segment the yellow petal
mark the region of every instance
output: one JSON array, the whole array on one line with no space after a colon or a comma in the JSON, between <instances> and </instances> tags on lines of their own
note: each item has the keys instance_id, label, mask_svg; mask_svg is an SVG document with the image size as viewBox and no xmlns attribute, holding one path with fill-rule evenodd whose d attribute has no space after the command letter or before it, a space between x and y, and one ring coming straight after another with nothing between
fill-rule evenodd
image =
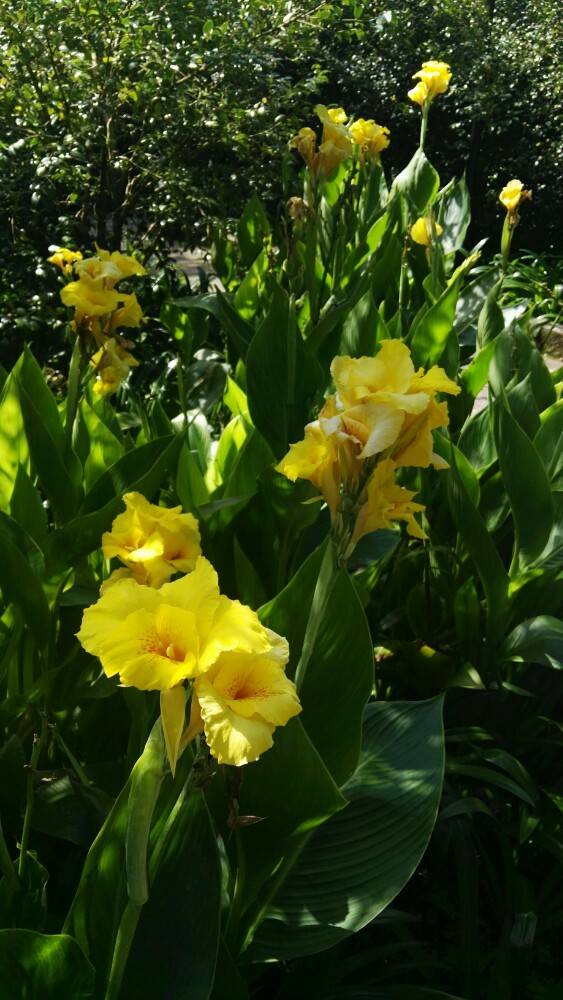
<instances>
[{"instance_id":1,"label":"yellow petal","mask_svg":"<svg viewBox=\"0 0 563 1000\"><path fill-rule=\"evenodd\" d=\"M160 704L162 724L167 754L172 774L174 777L181 739L185 724L186 690L181 684L170 689L161 691L160 696Z\"/></svg>"},{"instance_id":2,"label":"yellow petal","mask_svg":"<svg viewBox=\"0 0 563 1000\"><path fill-rule=\"evenodd\" d=\"M165 690L194 675L196 669L199 638L197 634L195 618L192 612L160 604L153 614L142 609L134 612L116 626L100 647L98 654L106 673L110 676L118 672L122 683L144 690ZM117 585L108 591L108 598L117 589ZM150 592L150 588L140 588Z\"/></svg>"},{"instance_id":3,"label":"yellow petal","mask_svg":"<svg viewBox=\"0 0 563 1000\"><path fill-rule=\"evenodd\" d=\"M285 675L283 667L265 654L261 656L246 655L238 651L223 654L213 668L194 682L194 695L198 701L207 741L212 754L222 763L241 765L257 759L271 744L274 727L284 725L301 710L295 686Z\"/></svg>"},{"instance_id":4,"label":"yellow petal","mask_svg":"<svg viewBox=\"0 0 563 1000\"><path fill-rule=\"evenodd\" d=\"M155 611L160 599L157 592L141 586L133 578L118 581L103 594L97 603L84 610L81 628L77 635L84 648L94 656L99 656L102 648L111 637L116 627L133 612L138 610ZM110 672L108 676L119 673L119 666Z\"/></svg>"}]
</instances>

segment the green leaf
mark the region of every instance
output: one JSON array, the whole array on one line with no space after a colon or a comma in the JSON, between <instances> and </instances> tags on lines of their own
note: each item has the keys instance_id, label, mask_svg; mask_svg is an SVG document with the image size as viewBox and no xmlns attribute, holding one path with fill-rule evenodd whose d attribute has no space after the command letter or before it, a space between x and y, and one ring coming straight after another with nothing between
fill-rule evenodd
<instances>
[{"instance_id":1,"label":"green leaf","mask_svg":"<svg viewBox=\"0 0 563 1000\"><path fill-rule=\"evenodd\" d=\"M29 930L42 931L44 927L47 905L45 888L49 877L47 870L42 866L34 855L27 852L25 869L22 883L21 876L16 875L20 886L19 891L13 891L5 876L0 883L0 928L25 928ZM14 869L17 874L19 862L14 862Z\"/></svg>"},{"instance_id":2,"label":"green leaf","mask_svg":"<svg viewBox=\"0 0 563 1000\"><path fill-rule=\"evenodd\" d=\"M465 487L458 467L456 454L452 451L452 461L448 476L448 494L453 519L461 538L471 557L483 584L488 606L487 622L490 633L501 632L507 604L509 580L500 556L487 530L485 523Z\"/></svg>"},{"instance_id":3,"label":"green leaf","mask_svg":"<svg viewBox=\"0 0 563 1000\"><path fill-rule=\"evenodd\" d=\"M0 397L0 510L8 511L19 466L29 471L29 451L22 417L17 384L14 374L10 374L4 385Z\"/></svg>"},{"instance_id":4,"label":"green leaf","mask_svg":"<svg viewBox=\"0 0 563 1000\"><path fill-rule=\"evenodd\" d=\"M508 635L499 652L499 657L509 660L518 660L563 668L563 624L561 620L548 615L541 615L521 623Z\"/></svg>"},{"instance_id":5,"label":"green leaf","mask_svg":"<svg viewBox=\"0 0 563 1000\"><path fill-rule=\"evenodd\" d=\"M80 401L76 429L76 434L81 447L80 453L83 457L84 469L84 487L87 492L103 472L117 462L123 455L125 450L123 444L100 418L94 406L90 405L85 397Z\"/></svg>"},{"instance_id":6,"label":"green leaf","mask_svg":"<svg viewBox=\"0 0 563 1000\"><path fill-rule=\"evenodd\" d=\"M445 255L451 254L463 247L465 237L471 218L471 205L469 193L464 177L459 181L452 180L437 196L436 203L438 208L437 221L443 227L443 232L440 238L440 244L442 251Z\"/></svg>"},{"instance_id":7,"label":"green leaf","mask_svg":"<svg viewBox=\"0 0 563 1000\"><path fill-rule=\"evenodd\" d=\"M391 187L390 198L400 195L405 198L408 208L409 224L413 223L417 217L422 215L429 204L434 200L439 188L439 176L422 151L418 149L409 163L395 178Z\"/></svg>"},{"instance_id":8,"label":"green leaf","mask_svg":"<svg viewBox=\"0 0 563 1000\"><path fill-rule=\"evenodd\" d=\"M131 490L141 491L139 483L149 477L158 481L152 492L156 490L165 472L170 468L180 452L182 444L182 436L168 435L137 447L124 455L101 475L87 494L79 512L81 517L102 509L107 503Z\"/></svg>"},{"instance_id":9,"label":"green leaf","mask_svg":"<svg viewBox=\"0 0 563 1000\"><path fill-rule=\"evenodd\" d=\"M30 930L18 929L0 930L0 981L9 987L11 996L27 1000L35 1000L39 997L44 1000L77 1000L94 995L94 970L76 940L65 934L44 935Z\"/></svg>"},{"instance_id":10,"label":"green leaf","mask_svg":"<svg viewBox=\"0 0 563 1000\"><path fill-rule=\"evenodd\" d=\"M290 300L280 289L276 288L269 313L258 330L249 348L247 357L246 382L249 407L254 424L270 445L276 457L280 458L287 452L289 444L302 439L305 425L310 418L311 406L323 377L322 369L303 341Z\"/></svg>"},{"instance_id":11,"label":"green leaf","mask_svg":"<svg viewBox=\"0 0 563 1000\"><path fill-rule=\"evenodd\" d=\"M209 502L209 493L195 458L185 443L180 451L175 486L176 493L184 511L192 513L197 516L200 506Z\"/></svg>"},{"instance_id":12,"label":"green leaf","mask_svg":"<svg viewBox=\"0 0 563 1000\"><path fill-rule=\"evenodd\" d=\"M268 269L268 257L265 251L261 252L250 267L237 290L234 297L234 307L239 316L246 321L250 320L258 310L264 287L264 279Z\"/></svg>"},{"instance_id":13,"label":"green leaf","mask_svg":"<svg viewBox=\"0 0 563 1000\"><path fill-rule=\"evenodd\" d=\"M341 568L328 581L331 588L326 596L326 602L299 692L303 709L302 722L308 734L336 783L340 785L350 777L356 767L360 748L363 711L373 687L374 661L373 645L366 619L355 588L346 570ZM307 560L286 588L261 613L262 621L289 640L292 662L287 674L292 677L303 643L317 583L326 549L322 547Z\"/></svg>"},{"instance_id":14,"label":"green leaf","mask_svg":"<svg viewBox=\"0 0 563 1000\"><path fill-rule=\"evenodd\" d=\"M175 820L147 902L143 908L126 968L121 994L136 1000L153 1000L157 997L176 998L188 997L192 1000L208 1000L214 979L219 936L221 889L221 872L215 835L202 793L196 792L186 798ZM158 960L155 961L154 943L158 941Z\"/></svg>"},{"instance_id":15,"label":"green leaf","mask_svg":"<svg viewBox=\"0 0 563 1000\"><path fill-rule=\"evenodd\" d=\"M498 304L498 296L503 282L499 281L493 287L487 295L479 316L477 331L477 349L481 350L486 347L489 343L497 338L499 334L503 332L505 326L503 313Z\"/></svg>"},{"instance_id":16,"label":"green leaf","mask_svg":"<svg viewBox=\"0 0 563 1000\"><path fill-rule=\"evenodd\" d=\"M245 361L248 348L254 336L254 328L232 305L229 298L226 294L218 294L217 297L219 317L230 341L234 347L237 354Z\"/></svg>"},{"instance_id":17,"label":"green leaf","mask_svg":"<svg viewBox=\"0 0 563 1000\"><path fill-rule=\"evenodd\" d=\"M278 883L291 868L311 831L345 806L347 802L335 785L299 721L297 717L275 731L273 746L256 762L246 768L240 794L240 816L262 817L262 822L239 829L236 834L245 860L239 870L240 881L234 905L244 917L241 933L242 944L251 935L255 923L260 921L263 908ZM221 795L216 806L224 813L226 799ZM220 786L209 791L220 796Z\"/></svg>"},{"instance_id":18,"label":"green leaf","mask_svg":"<svg viewBox=\"0 0 563 1000\"><path fill-rule=\"evenodd\" d=\"M442 359L449 337L452 332L459 287L459 280L454 280L447 286L445 290L435 303L429 308L416 325L410 341L410 347L415 367L422 366L426 368L438 363ZM453 377L457 374L459 357L458 349L445 366L448 374Z\"/></svg>"},{"instance_id":19,"label":"green leaf","mask_svg":"<svg viewBox=\"0 0 563 1000\"><path fill-rule=\"evenodd\" d=\"M547 472L553 492L563 492L563 401L559 400L547 413L542 415L542 423L534 439L534 444Z\"/></svg>"},{"instance_id":20,"label":"green leaf","mask_svg":"<svg viewBox=\"0 0 563 1000\"><path fill-rule=\"evenodd\" d=\"M241 258L241 263L244 268L249 268L264 247L264 238L270 235L270 226L265 212L258 196L255 192L244 210L237 226L237 233Z\"/></svg>"},{"instance_id":21,"label":"green leaf","mask_svg":"<svg viewBox=\"0 0 563 1000\"><path fill-rule=\"evenodd\" d=\"M312 834L293 868L270 903L247 956L253 960L286 959L327 949L373 920L391 901L404 886L420 862L434 826L441 794L444 765L443 733L441 715L443 700L439 698L417 703L400 702L371 704L366 708L362 750L357 771L342 789L350 804Z\"/></svg>"},{"instance_id":22,"label":"green leaf","mask_svg":"<svg viewBox=\"0 0 563 1000\"><path fill-rule=\"evenodd\" d=\"M387 331L375 305L372 293L369 291L354 305L345 319L343 325L339 354L357 358L364 356L371 357L375 355L379 341L386 338Z\"/></svg>"},{"instance_id":23,"label":"green leaf","mask_svg":"<svg viewBox=\"0 0 563 1000\"><path fill-rule=\"evenodd\" d=\"M0 512L0 587L5 603L13 602L20 608L29 630L40 648L44 648L49 636L51 621L49 605L40 581L44 573L44 563L43 554L31 536L15 521Z\"/></svg>"},{"instance_id":24,"label":"green leaf","mask_svg":"<svg viewBox=\"0 0 563 1000\"><path fill-rule=\"evenodd\" d=\"M78 460L71 450L64 452L58 431L55 439L50 435L49 426L54 422L50 419L45 420L44 412L36 408L35 404L20 383L19 391L20 401L31 458L41 486L51 505L58 525L64 524L76 514L80 498L80 490L76 484L77 476L76 469ZM68 461L72 453L74 459L72 463ZM42 406L43 411L48 412L49 408ZM40 406L45 401L39 397ZM62 434L62 426L59 422L59 429ZM69 474L69 469L73 470L73 475ZM52 404L56 406L51 396Z\"/></svg>"},{"instance_id":25,"label":"green leaf","mask_svg":"<svg viewBox=\"0 0 563 1000\"><path fill-rule=\"evenodd\" d=\"M173 435L151 441L127 453L113 466L100 476L84 500L79 516L51 534L46 549L46 556L65 565L70 565L81 556L89 553L100 547L102 534L110 530L113 519L123 510L122 495L133 490L139 492L151 500L169 471L174 474L176 461L183 444L183 435Z\"/></svg>"},{"instance_id":26,"label":"green leaf","mask_svg":"<svg viewBox=\"0 0 563 1000\"><path fill-rule=\"evenodd\" d=\"M44 542L47 532L47 513L42 503L41 497L24 468L19 465L10 502L10 514L40 546Z\"/></svg>"},{"instance_id":27,"label":"green leaf","mask_svg":"<svg viewBox=\"0 0 563 1000\"><path fill-rule=\"evenodd\" d=\"M499 405L495 410L495 435L501 472L512 512L516 539L515 552L520 568L524 568L536 559L545 547L549 538L553 522L553 505L548 477L538 452L523 429L519 427L506 405Z\"/></svg>"}]
</instances>

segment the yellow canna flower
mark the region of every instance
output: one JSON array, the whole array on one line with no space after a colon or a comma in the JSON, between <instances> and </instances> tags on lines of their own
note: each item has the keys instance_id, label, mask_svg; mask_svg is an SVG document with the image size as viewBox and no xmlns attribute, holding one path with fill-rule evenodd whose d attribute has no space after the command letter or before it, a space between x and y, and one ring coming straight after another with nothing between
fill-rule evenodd
<instances>
[{"instance_id":1,"label":"yellow canna flower","mask_svg":"<svg viewBox=\"0 0 563 1000\"><path fill-rule=\"evenodd\" d=\"M260 654L236 651L222 653L212 668L194 680L190 721L185 741L189 741L199 732L204 731L210 751L220 764L239 766L255 761L273 744L272 735L276 727L283 726L293 717L300 713L301 709L295 686L285 675L284 669L289 654L287 643L275 635L270 651Z\"/></svg>"},{"instance_id":2,"label":"yellow canna flower","mask_svg":"<svg viewBox=\"0 0 563 1000\"><path fill-rule=\"evenodd\" d=\"M509 216L516 216L520 205L523 200L531 198L532 192L524 189L522 182L517 179L513 179L503 188L499 196L499 199L508 212Z\"/></svg>"},{"instance_id":3,"label":"yellow canna flower","mask_svg":"<svg viewBox=\"0 0 563 1000\"><path fill-rule=\"evenodd\" d=\"M374 120L367 120L359 118L349 126L349 131L352 137L354 143L358 148L358 158L362 164L368 161L377 161L382 150L388 147L390 143L389 136L390 133L388 128L377 125Z\"/></svg>"},{"instance_id":4,"label":"yellow canna flower","mask_svg":"<svg viewBox=\"0 0 563 1000\"><path fill-rule=\"evenodd\" d=\"M316 167L318 156L316 149L316 144L317 140L315 132L310 128L306 127L301 129L298 134L290 140L290 145L298 151L303 158L306 164L311 170L314 175L316 172Z\"/></svg>"},{"instance_id":5,"label":"yellow canna flower","mask_svg":"<svg viewBox=\"0 0 563 1000\"><path fill-rule=\"evenodd\" d=\"M122 276L117 266L109 260L102 261L97 257L89 257L81 260L75 266L76 273L81 277L86 275L94 281L98 282L100 287L107 290L112 290Z\"/></svg>"},{"instance_id":6,"label":"yellow canna flower","mask_svg":"<svg viewBox=\"0 0 563 1000\"><path fill-rule=\"evenodd\" d=\"M429 218L421 217L412 226L410 232L411 239L415 242L429 248L433 237L432 222ZM435 236L440 236L443 232L443 227L438 223L434 221Z\"/></svg>"},{"instance_id":7,"label":"yellow canna flower","mask_svg":"<svg viewBox=\"0 0 563 1000\"><path fill-rule=\"evenodd\" d=\"M196 520L191 513L182 513L181 507L164 508L151 504L139 493L134 492L123 495L126 510L113 521L111 531L102 535L102 551L106 558L118 557L138 583L158 588L168 581L172 575L178 572L187 573L193 570L197 559L201 554L199 528ZM121 574L119 578L123 578L123 571L115 571Z\"/></svg>"},{"instance_id":8,"label":"yellow canna flower","mask_svg":"<svg viewBox=\"0 0 563 1000\"><path fill-rule=\"evenodd\" d=\"M140 363L113 338L105 337L102 347L90 358L90 364L96 371L96 379L93 386L93 391L99 395L103 395L115 392L127 377L131 367L136 366Z\"/></svg>"},{"instance_id":9,"label":"yellow canna flower","mask_svg":"<svg viewBox=\"0 0 563 1000\"><path fill-rule=\"evenodd\" d=\"M209 670L223 652L235 650L256 654L270 652L272 647L267 631L251 609L220 595L216 574L209 562L200 556L193 572L173 582L164 584L159 590L139 584L135 579L122 579L105 591L96 604L85 610L78 638L88 652L98 657L107 676L119 675L122 684L145 690L168 690Z\"/></svg>"},{"instance_id":10,"label":"yellow canna flower","mask_svg":"<svg viewBox=\"0 0 563 1000\"><path fill-rule=\"evenodd\" d=\"M112 313L109 325L111 330L121 327L139 327L145 318L140 305L134 293L129 294L119 293L121 306Z\"/></svg>"},{"instance_id":11,"label":"yellow canna flower","mask_svg":"<svg viewBox=\"0 0 563 1000\"><path fill-rule=\"evenodd\" d=\"M413 502L415 493L395 484L395 465L389 458L378 464L367 486L367 499L359 511L352 537L352 545L356 544L358 540L366 534L384 528L391 528L394 521L401 520L406 522L408 535L424 540L427 536L414 517L415 513L425 510L423 505Z\"/></svg>"},{"instance_id":12,"label":"yellow canna flower","mask_svg":"<svg viewBox=\"0 0 563 1000\"><path fill-rule=\"evenodd\" d=\"M78 251L72 251L66 248L61 247L57 248L50 247L54 252L52 256L46 260L51 263L60 268L63 273L68 276L72 274L74 264L82 259L82 254Z\"/></svg>"},{"instance_id":13,"label":"yellow canna flower","mask_svg":"<svg viewBox=\"0 0 563 1000\"><path fill-rule=\"evenodd\" d=\"M84 270L77 281L71 282L61 289L61 299L66 306L75 307L79 314L84 314L88 316L100 316L117 309L120 299L119 293L113 290L105 290L101 282Z\"/></svg>"},{"instance_id":14,"label":"yellow canna flower","mask_svg":"<svg viewBox=\"0 0 563 1000\"><path fill-rule=\"evenodd\" d=\"M119 281L123 278L138 275L146 275L147 271L140 263L131 256L123 255L117 250L111 253L96 246L97 253L102 262L110 262L119 272L120 276Z\"/></svg>"},{"instance_id":15,"label":"yellow canna flower","mask_svg":"<svg viewBox=\"0 0 563 1000\"><path fill-rule=\"evenodd\" d=\"M423 81L419 81L415 86L415 87L408 91L408 97L414 102L418 104L422 107L428 100L428 89L426 85Z\"/></svg>"},{"instance_id":16,"label":"yellow canna flower","mask_svg":"<svg viewBox=\"0 0 563 1000\"><path fill-rule=\"evenodd\" d=\"M293 482L298 478L308 479L321 491L330 510L334 513L338 501L340 486L340 472L337 442L325 435L317 421L306 426L304 440L291 445L289 451L276 467L276 471L280 472Z\"/></svg>"},{"instance_id":17,"label":"yellow canna flower","mask_svg":"<svg viewBox=\"0 0 563 1000\"><path fill-rule=\"evenodd\" d=\"M351 135L345 124L348 117L343 108L328 109L323 105L316 105L315 112L320 119L323 126L322 142L319 146L319 155L317 165L317 172L325 178L342 162L352 156L353 148Z\"/></svg>"},{"instance_id":18,"label":"yellow canna flower","mask_svg":"<svg viewBox=\"0 0 563 1000\"><path fill-rule=\"evenodd\" d=\"M432 102L438 95L443 93L447 90L452 74L448 64L438 61L427 61L422 64L421 70L414 74L412 78L420 81L408 94L411 100L421 105Z\"/></svg>"}]
</instances>

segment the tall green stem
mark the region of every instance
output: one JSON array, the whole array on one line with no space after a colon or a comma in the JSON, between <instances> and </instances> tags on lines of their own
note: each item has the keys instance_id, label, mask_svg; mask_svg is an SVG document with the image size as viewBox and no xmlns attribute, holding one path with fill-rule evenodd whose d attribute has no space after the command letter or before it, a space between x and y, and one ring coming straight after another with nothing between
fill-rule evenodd
<instances>
[{"instance_id":1,"label":"tall green stem","mask_svg":"<svg viewBox=\"0 0 563 1000\"><path fill-rule=\"evenodd\" d=\"M429 104L424 104L422 107L422 114L420 135L419 144L419 149L423 152L425 143L428 122L429 108Z\"/></svg>"},{"instance_id":2,"label":"tall green stem","mask_svg":"<svg viewBox=\"0 0 563 1000\"><path fill-rule=\"evenodd\" d=\"M331 538L329 538L314 593L306 629L301 656L295 673L295 682L298 692L302 686L311 656L313 652L317 637L339 569L336 549Z\"/></svg>"},{"instance_id":3,"label":"tall green stem","mask_svg":"<svg viewBox=\"0 0 563 1000\"><path fill-rule=\"evenodd\" d=\"M21 891L22 887L15 870L3 835L2 826L0 820L0 870L4 876L9 887L12 892L16 892Z\"/></svg>"},{"instance_id":4,"label":"tall green stem","mask_svg":"<svg viewBox=\"0 0 563 1000\"><path fill-rule=\"evenodd\" d=\"M74 423L78 406L80 391L81 357L80 339L77 335L75 339L69 369L66 413L65 430L65 435L67 447L71 447Z\"/></svg>"},{"instance_id":5,"label":"tall green stem","mask_svg":"<svg viewBox=\"0 0 563 1000\"><path fill-rule=\"evenodd\" d=\"M41 720L41 732L39 736L35 735L34 740L33 749L27 776L26 805L19 856L18 873L20 880L24 878L27 858L27 847L29 839L30 827L34 804L34 794L35 772L37 768L42 750L46 740L48 730L46 717L42 713Z\"/></svg>"}]
</instances>

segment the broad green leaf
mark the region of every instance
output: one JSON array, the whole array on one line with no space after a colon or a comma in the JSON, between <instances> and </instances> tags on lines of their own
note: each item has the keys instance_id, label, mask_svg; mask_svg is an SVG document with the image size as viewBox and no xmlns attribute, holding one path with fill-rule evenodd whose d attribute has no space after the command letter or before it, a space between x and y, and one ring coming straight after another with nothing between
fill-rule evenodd
<instances>
[{"instance_id":1,"label":"broad green leaf","mask_svg":"<svg viewBox=\"0 0 563 1000\"><path fill-rule=\"evenodd\" d=\"M463 245L465 237L471 218L471 205L469 193L464 177L459 181L452 180L438 195L436 201L438 223L444 228L440 238L441 249L446 256L460 249Z\"/></svg>"},{"instance_id":2,"label":"broad green leaf","mask_svg":"<svg viewBox=\"0 0 563 1000\"><path fill-rule=\"evenodd\" d=\"M471 396L476 397L488 380L489 368L495 349L495 344L493 340L485 347L478 351L469 364L461 373L461 382Z\"/></svg>"},{"instance_id":3,"label":"broad green leaf","mask_svg":"<svg viewBox=\"0 0 563 1000\"><path fill-rule=\"evenodd\" d=\"M76 514L80 499L81 489L76 485L78 460L70 448L65 452L58 433L56 440L51 437L49 426L54 422L50 419L44 422L44 414L36 408L35 404L20 383L19 389L20 403L23 416L30 455L41 486L52 507L56 522L59 526L70 520ZM73 461L68 460L72 453ZM59 428L62 434L62 427L59 423ZM51 397L55 410L56 405ZM43 408L48 412L48 407ZM69 469L73 472L71 476Z\"/></svg>"},{"instance_id":4,"label":"broad green leaf","mask_svg":"<svg viewBox=\"0 0 563 1000\"><path fill-rule=\"evenodd\" d=\"M499 276L498 269L490 268L480 274L466 285L460 293L457 304L454 328L460 342L464 344L475 344L477 331L477 323L487 297L493 287L497 283Z\"/></svg>"},{"instance_id":5,"label":"broad green leaf","mask_svg":"<svg viewBox=\"0 0 563 1000\"><path fill-rule=\"evenodd\" d=\"M95 409L84 397L80 402L76 430L77 438L82 440L84 471L84 487L87 492L103 472L104 472L122 457L124 453L124 446L100 418Z\"/></svg>"},{"instance_id":6,"label":"broad green leaf","mask_svg":"<svg viewBox=\"0 0 563 1000\"><path fill-rule=\"evenodd\" d=\"M215 840L200 791L194 790L193 797L180 795L191 768L192 756L186 751L179 762L174 782L169 774L165 777L152 821L149 849L150 896L142 911L125 976L125 982L135 984L123 989L123 995L145 999L157 995L154 976L160 976L163 996L177 996L177 976L181 967L188 994L192 980L195 1000L207 997L211 988L219 931L220 873ZM104 997L117 931L127 903L125 850L128 816L128 804L132 781L130 777L88 853L78 888L63 929L75 937L96 969L96 996ZM165 830L166 821L176 803L175 817L163 846L164 850L159 865L155 865L155 849ZM162 950L171 949L165 965L154 962L153 942L158 938ZM144 763L142 755L133 772L142 770ZM200 919L200 907L205 919Z\"/></svg>"},{"instance_id":7,"label":"broad green leaf","mask_svg":"<svg viewBox=\"0 0 563 1000\"><path fill-rule=\"evenodd\" d=\"M485 408L470 418L465 424L458 442L459 449L466 457L476 473L481 473L496 461L497 455L491 428L491 417L489 407Z\"/></svg>"},{"instance_id":8,"label":"broad green leaf","mask_svg":"<svg viewBox=\"0 0 563 1000\"><path fill-rule=\"evenodd\" d=\"M264 240L270 233L270 228L267 217L258 195L254 193L244 210L237 226L237 233L241 258L241 263L244 268L249 268L264 247Z\"/></svg>"},{"instance_id":9,"label":"broad green leaf","mask_svg":"<svg viewBox=\"0 0 563 1000\"><path fill-rule=\"evenodd\" d=\"M0 929L0 982L9 987L11 997L23 1000L63 1000L79 1000L93 995L94 981L94 970L76 940L65 934L55 934L47 935L24 929Z\"/></svg>"},{"instance_id":10,"label":"broad green leaf","mask_svg":"<svg viewBox=\"0 0 563 1000\"><path fill-rule=\"evenodd\" d=\"M140 491L139 482L153 473L158 482L153 491L157 488L165 472L172 467L181 449L182 438L171 435L144 444L125 454L102 474L87 494L78 514L82 516L98 511L115 498L121 498L124 493L133 490Z\"/></svg>"},{"instance_id":11,"label":"broad green leaf","mask_svg":"<svg viewBox=\"0 0 563 1000\"><path fill-rule=\"evenodd\" d=\"M374 357L379 340L385 339L386 332L385 325L378 312L371 291L369 291L360 299L350 311L343 323L339 354L358 358L364 356Z\"/></svg>"},{"instance_id":12,"label":"broad green leaf","mask_svg":"<svg viewBox=\"0 0 563 1000\"><path fill-rule=\"evenodd\" d=\"M395 178L391 188L390 199L399 194L405 198L408 208L409 224L413 223L422 214L435 197L439 188L439 176L422 151L418 149L409 163Z\"/></svg>"},{"instance_id":13,"label":"broad green leaf","mask_svg":"<svg viewBox=\"0 0 563 1000\"><path fill-rule=\"evenodd\" d=\"M347 807L314 832L265 912L248 954L253 960L284 959L323 951L365 926L383 910L404 886L420 862L434 826L441 794L444 765L441 697L430 701L369 704L365 711L363 741L358 769L342 789L349 802Z\"/></svg>"},{"instance_id":14,"label":"broad green leaf","mask_svg":"<svg viewBox=\"0 0 563 1000\"><path fill-rule=\"evenodd\" d=\"M22 417L17 384L14 374L7 377L0 396L0 509L7 513L19 466L29 471L29 451Z\"/></svg>"},{"instance_id":15,"label":"broad green leaf","mask_svg":"<svg viewBox=\"0 0 563 1000\"><path fill-rule=\"evenodd\" d=\"M15 521L0 512L0 590L6 604L12 602L20 608L28 628L40 648L44 648L47 642L51 625L51 620L48 602L40 580L44 572L44 563L43 554L31 536Z\"/></svg>"},{"instance_id":16,"label":"broad green leaf","mask_svg":"<svg viewBox=\"0 0 563 1000\"><path fill-rule=\"evenodd\" d=\"M289 444L301 440L310 415L312 403L323 376L320 366L303 341L290 300L280 289L276 289L270 311L258 330L248 350L246 374L247 397L251 416L255 426L269 443L276 457L281 458L287 451Z\"/></svg>"},{"instance_id":17,"label":"broad green leaf","mask_svg":"<svg viewBox=\"0 0 563 1000\"><path fill-rule=\"evenodd\" d=\"M373 646L364 612L353 584L346 569L334 570L327 581L329 589L325 597L326 601L299 694L303 707L302 722L309 736L338 786L345 782L355 769L360 749L363 711L373 687L374 659ZM325 551L324 546L305 563L284 591L261 612L261 619L271 628L288 638L293 659L288 674L293 676L296 661L302 648L317 582L323 580L321 560ZM288 621L288 611L291 618L290 630L285 631ZM332 554L329 548L327 558Z\"/></svg>"},{"instance_id":18,"label":"broad green leaf","mask_svg":"<svg viewBox=\"0 0 563 1000\"><path fill-rule=\"evenodd\" d=\"M509 579L499 554L475 505L469 497L456 463L456 456L454 451L448 477L448 494L453 519L462 540L473 561L482 582L488 605L487 612L488 632L493 633L501 632L507 603Z\"/></svg>"},{"instance_id":19,"label":"broad green leaf","mask_svg":"<svg viewBox=\"0 0 563 1000\"><path fill-rule=\"evenodd\" d=\"M179 435L154 440L138 447L124 455L115 465L100 476L86 497L79 516L50 535L46 549L48 558L65 565L70 565L81 556L100 548L102 533L110 530L112 522L123 509L122 494L132 491L141 492L148 500L152 498L169 472L174 476L177 457L183 445L183 437Z\"/></svg>"},{"instance_id":20,"label":"broad green leaf","mask_svg":"<svg viewBox=\"0 0 563 1000\"><path fill-rule=\"evenodd\" d=\"M148 902L143 907L126 969L121 992L124 998L129 997L139 1000L153 1000L157 997L175 998L188 997L192 1000L208 1000L214 979L219 937L221 890L221 873L216 838L201 791L187 796L174 821L165 851L150 891ZM155 961L154 942L158 942L158 957Z\"/></svg>"},{"instance_id":21,"label":"broad green leaf","mask_svg":"<svg viewBox=\"0 0 563 1000\"><path fill-rule=\"evenodd\" d=\"M49 877L48 871L42 866L34 855L28 852L23 876L17 875L15 880L20 889L16 891L10 885L6 876L0 881L0 928L18 928L39 931L44 929L47 905L45 886ZM19 862L14 862L14 873L18 872Z\"/></svg>"},{"instance_id":22,"label":"broad green leaf","mask_svg":"<svg viewBox=\"0 0 563 1000\"><path fill-rule=\"evenodd\" d=\"M264 279L268 269L268 258L265 250L261 252L250 267L235 294L233 303L236 311L241 318L246 321L251 320L258 310L264 289Z\"/></svg>"},{"instance_id":23,"label":"broad green leaf","mask_svg":"<svg viewBox=\"0 0 563 1000\"><path fill-rule=\"evenodd\" d=\"M13 372L19 385L31 400L36 411L49 436L60 454L65 453L65 434L59 411L54 397L47 385L42 371L30 350L26 347Z\"/></svg>"},{"instance_id":24,"label":"broad green leaf","mask_svg":"<svg viewBox=\"0 0 563 1000\"><path fill-rule=\"evenodd\" d=\"M38 545L42 544L47 533L47 513L43 505L41 497L24 468L20 466L17 471L13 492L10 501L10 512L13 519L18 522L37 543Z\"/></svg>"},{"instance_id":25,"label":"broad green leaf","mask_svg":"<svg viewBox=\"0 0 563 1000\"><path fill-rule=\"evenodd\" d=\"M240 828L236 834L244 861L239 870L235 903L236 910L245 916L238 936L242 946L279 881L291 868L309 833L346 805L346 800L335 785L297 717L275 731L273 746L255 763L245 769L240 795L240 816L262 817L262 822ZM225 801L219 785L209 790L216 799L215 808L225 812Z\"/></svg>"},{"instance_id":26,"label":"broad green leaf","mask_svg":"<svg viewBox=\"0 0 563 1000\"><path fill-rule=\"evenodd\" d=\"M563 491L563 401L559 400L547 413L542 415L542 423L534 439L534 445L546 469L553 491Z\"/></svg>"},{"instance_id":27,"label":"broad green leaf","mask_svg":"<svg viewBox=\"0 0 563 1000\"><path fill-rule=\"evenodd\" d=\"M219 316L229 339L238 355L245 361L248 348L254 336L254 328L237 310L231 303L230 298L227 294L218 294L217 299Z\"/></svg>"},{"instance_id":28,"label":"broad green leaf","mask_svg":"<svg viewBox=\"0 0 563 1000\"><path fill-rule=\"evenodd\" d=\"M444 354L449 336L452 332L459 287L459 280L454 280L446 288L440 297L428 310L420 320L416 326L410 342L410 348L416 369L420 366L427 368L439 362ZM456 355L448 358L448 362L445 366L447 372L451 377L456 375L458 369L459 349Z\"/></svg>"},{"instance_id":29,"label":"broad green leaf","mask_svg":"<svg viewBox=\"0 0 563 1000\"><path fill-rule=\"evenodd\" d=\"M179 455L175 487L176 493L184 511L193 513L196 517L201 505L209 502L209 493L195 458L186 443L184 444Z\"/></svg>"},{"instance_id":30,"label":"broad green leaf","mask_svg":"<svg viewBox=\"0 0 563 1000\"><path fill-rule=\"evenodd\" d=\"M544 548L549 538L553 522L553 505L548 477L540 457L532 442L516 421L505 405L499 405L495 411L495 435L501 472L512 512L516 539L515 550L521 569L535 560Z\"/></svg>"},{"instance_id":31,"label":"broad green leaf","mask_svg":"<svg viewBox=\"0 0 563 1000\"><path fill-rule=\"evenodd\" d=\"M487 295L479 316L477 330L477 348L479 351L486 347L491 341L495 340L504 329L504 316L498 304L498 297L501 287L501 283L499 280L493 287Z\"/></svg>"},{"instance_id":32,"label":"broad green leaf","mask_svg":"<svg viewBox=\"0 0 563 1000\"><path fill-rule=\"evenodd\" d=\"M508 635L499 652L499 657L527 662L531 662L563 668L563 623L560 619L547 615L541 615L521 623Z\"/></svg>"}]
</instances>

